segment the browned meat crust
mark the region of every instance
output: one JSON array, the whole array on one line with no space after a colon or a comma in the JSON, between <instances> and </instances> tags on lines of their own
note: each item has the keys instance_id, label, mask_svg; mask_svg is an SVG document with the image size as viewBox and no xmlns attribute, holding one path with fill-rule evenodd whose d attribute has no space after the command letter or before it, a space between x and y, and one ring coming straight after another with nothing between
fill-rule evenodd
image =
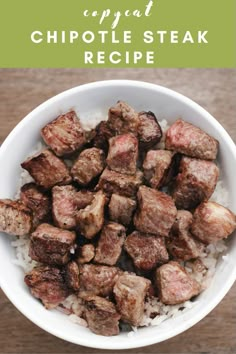
<instances>
[{"instance_id":1,"label":"browned meat crust","mask_svg":"<svg viewBox=\"0 0 236 354\"><path fill-rule=\"evenodd\" d=\"M40 153L34 156L29 158L21 164L22 168L28 171L35 180L36 184L46 189L50 189L55 185L64 185L69 184L72 180L67 167L63 161L57 157L49 150L45 150Z\"/></svg>"},{"instance_id":2,"label":"browned meat crust","mask_svg":"<svg viewBox=\"0 0 236 354\"><path fill-rule=\"evenodd\" d=\"M57 156L61 156L68 155L75 152L82 148L82 147L86 142L85 134L81 126L79 119L74 111L67 112L69 113L61 115L54 120L48 124L41 130L41 134L45 142L54 152Z\"/></svg>"},{"instance_id":3,"label":"browned meat crust","mask_svg":"<svg viewBox=\"0 0 236 354\"><path fill-rule=\"evenodd\" d=\"M218 141L199 128L191 124L186 122L179 118L168 130L166 134L166 138L165 143L166 149L176 151L184 154L189 156L207 160L212 160L216 159L219 144Z\"/></svg>"},{"instance_id":4,"label":"browned meat crust","mask_svg":"<svg viewBox=\"0 0 236 354\"><path fill-rule=\"evenodd\" d=\"M0 231L5 232L12 235L22 236L29 233L31 231L33 219L32 211L28 208L20 201L15 201L8 199L2 199L0 202Z\"/></svg>"}]
</instances>

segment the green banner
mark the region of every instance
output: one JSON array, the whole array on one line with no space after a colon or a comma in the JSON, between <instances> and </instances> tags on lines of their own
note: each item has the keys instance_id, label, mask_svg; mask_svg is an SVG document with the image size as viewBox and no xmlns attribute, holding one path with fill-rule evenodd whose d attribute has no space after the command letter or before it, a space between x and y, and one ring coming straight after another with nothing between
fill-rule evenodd
<instances>
[{"instance_id":1,"label":"green banner","mask_svg":"<svg viewBox=\"0 0 236 354\"><path fill-rule=\"evenodd\" d=\"M101 67L193 67L236 67L236 0L121 0L117 1L113 0L65 0L1 0L0 19L0 39L1 43L0 62L0 67L78 67L82 68Z\"/></svg>"}]
</instances>

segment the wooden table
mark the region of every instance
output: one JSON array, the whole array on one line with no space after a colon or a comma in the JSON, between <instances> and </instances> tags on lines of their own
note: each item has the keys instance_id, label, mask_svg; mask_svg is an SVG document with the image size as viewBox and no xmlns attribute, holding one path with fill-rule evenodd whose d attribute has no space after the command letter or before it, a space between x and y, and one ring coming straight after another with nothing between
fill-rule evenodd
<instances>
[{"instance_id":1,"label":"wooden table","mask_svg":"<svg viewBox=\"0 0 236 354\"><path fill-rule=\"evenodd\" d=\"M236 142L236 71L232 69L139 69L114 70L108 69L66 69L62 70L58 69L0 69L0 144L8 134L23 117L34 108L48 98L66 89L85 83L99 80L114 79L130 79L148 81L171 88L193 99L215 116ZM236 353L236 284L222 301L205 319L192 328L176 337L162 343L148 347L122 352L138 353ZM37 327L17 311L0 290L0 353L99 353L103 351L78 346L65 342L50 335Z\"/></svg>"}]
</instances>

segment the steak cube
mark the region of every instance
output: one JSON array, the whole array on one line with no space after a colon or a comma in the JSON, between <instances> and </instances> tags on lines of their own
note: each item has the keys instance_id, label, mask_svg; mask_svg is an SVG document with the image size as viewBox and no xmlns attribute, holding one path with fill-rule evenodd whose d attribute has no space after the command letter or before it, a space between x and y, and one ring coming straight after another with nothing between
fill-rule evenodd
<instances>
[{"instance_id":1,"label":"steak cube","mask_svg":"<svg viewBox=\"0 0 236 354\"><path fill-rule=\"evenodd\" d=\"M165 143L166 149L176 151L182 153L191 157L208 160L212 160L216 159L219 144L218 141L199 128L191 124L186 122L181 119L179 119L167 130Z\"/></svg>"},{"instance_id":2,"label":"steak cube","mask_svg":"<svg viewBox=\"0 0 236 354\"><path fill-rule=\"evenodd\" d=\"M124 274L119 277L114 287L114 293L118 311L121 315L121 319L131 325L135 326L139 326L143 317L144 313L144 302L148 289L151 284L149 280L142 277L130 274Z\"/></svg>"},{"instance_id":3,"label":"steak cube","mask_svg":"<svg viewBox=\"0 0 236 354\"><path fill-rule=\"evenodd\" d=\"M108 208L109 208L109 215L111 220L124 225L127 226L131 223L132 219L133 213L136 207L136 203L133 199L116 194L112 194Z\"/></svg>"},{"instance_id":4,"label":"steak cube","mask_svg":"<svg viewBox=\"0 0 236 354\"><path fill-rule=\"evenodd\" d=\"M80 286L81 290L82 290L88 294L99 295L105 297L111 295L114 286L119 276L123 273L119 268L102 265L85 264L80 266Z\"/></svg>"},{"instance_id":5,"label":"steak cube","mask_svg":"<svg viewBox=\"0 0 236 354\"><path fill-rule=\"evenodd\" d=\"M172 152L165 150L149 150L146 156L143 164L144 176L147 181L152 188L157 189L163 186L168 182L167 176L171 166L173 154Z\"/></svg>"},{"instance_id":6,"label":"steak cube","mask_svg":"<svg viewBox=\"0 0 236 354\"><path fill-rule=\"evenodd\" d=\"M108 126L107 121L101 121L97 126L95 129L95 132L96 134L93 140L93 145L98 148L101 149L102 149L106 152L108 151L109 143L109 139L114 135Z\"/></svg>"},{"instance_id":7,"label":"steak cube","mask_svg":"<svg viewBox=\"0 0 236 354\"><path fill-rule=\"evenodd\" d=\"M194 296L198 295L200 291L200 284L193 279L186 271L180 264L174 261L170 261L169 263L163 265L156 270L156 283L159 291L159 295L161 302L167 305L172 305L179 304L191 299Z\"/></svg>"},{"instance_id":8,"label":"steak cube","mask_svg":"<svg viewBox=\"0 0 236 354\"><path fill-rule=\"evenodd\" d=\"M33 296L41 300L44 305L47 309L55 308L71 294L65 283L61 270L55 267L47 266L36 266L31 272L27 273L24 280L27 285L30 289Z\"/></svg>"},{"instance_id":9,"label":"steak cube","mask_svg":"<svg viewBox=\"0 0 236 354\"><path fill-rule=\"evenodd\" d=\"M141 270L145 271L149 271L156 267L158 264L162 264L168 262L169 258L166 248L164 238L160 237L135 231L126 238L125 243L125 249L132 259L136 267Z\"/></svg>"},{"instance_id":10,"label":"steak cube","mask_svg":"<svg viewBox=\"0 0 236 354\"><path fill-rule=\"evenodd\" d=\"M34 227L38 226L39 223L50 220L51 212L51 201L49 195L43 191L34 183L28 183L21 187L21 189L20 198L24 205L27 207L32 211L33 215L33 225Z\"/></svg>"},{"instance_id":11,"label":"steak cube","mask_svg":"<svg viewBox=\"0 0 236 354\"><path fill-rule=\"evenodd\" d=\"M95 195L93 200L91 204L89 205L84 209L80 209L77 214L76 217L77 226L80 233L88 239L92 239L102 228L104 221L104 208L106 200L105 195L101 192L103 191L98 191Z\"/></svg>"},{"instance_id":12,"label":"steak cube","mask_svg":"<svg viewBox=\"0 0 236 354\"><path fill-rule=\"evenodd\" d=\"M101 297L95 296L88 296L84 299L85 301L85 318L91 331L98 335L109 336L119 335L119 326L120 314L116 311L116 307L112 302L105 299Z\"/></svg>"},{"instance_id":13,"label":"steak cube","mask_svg":"<svg viewBox=\"0 0 236 354\"><path fill-rule=\"evenodd\" d=\"M89 204L91 204L94 198L94 193L88 190L82 190L77 192L74 199L74 203L76 204L77 209L82 209L86 208Z\"/></svg>"},{"instance_id":14,"label":"steak cube","mask_svg":"<svg viewBox=\"0 0 236 354\"><path fill-rule=\"evenodd\" d=\"M178 210L177 214L176 219L170 232L170 236L167 241L168 252L172 255L175 260L181 261L185 261L199 257L201 252L203 251L203 244L194 239L189 231L193 220L193 216L189 211L183 210Z\"/></svg>"},{"instance_id":15,"label":"steak cube","mask_svg":"<svg viewBox=\"0 0 236 354\"><path fill-rule=\"evenodd\" d=\"M103 189L104 192L109 196L114 193L128 197L134 197L136 194L139 187L142 183L143 175L141 171L137 171L136 175L128 175L117 173L119 172L112 171L107 168L103 171L103 172L99 180L98 187L98 188Z\"/></svg>"},{"instance_id":16,"label":"steak cube","mask_svg":"<svg viewBox=\"0 0 236 354\"><path fill-rule=\"evenodd\" d=\"M131 107L126 103L122 101L118 101L117 104L109 109L107 125L108 127L113 133L115 135L123 134L128 133L132 133L136 136L138 132L139 118L138 113Z\"/></svg>"},{"instance_id":17,"label":"steak cube","mask_svg":"<svg viewBox=\"0 0 236 354\"><path fill-rule=\"evenodd\" d=\"M22 236L29 233L32 227L32 211L28 208L20 201L15 201L8 199L0 200L0 231L5 232L12 235Z\"/></svg>"},{"instance_id":18,"label":"steak cube","mask_svg":"<svg viewBox=\"0 0 236 354\"><path fill-rule=\"evenodd\" d=\"M136 168L138 156L138 141L136 137L132 134L125 134L112 137L109 141L109 149L107 159L107 164L110 168L110 169L120 173L128 174L133 175L136 173Z\"/></svg>"},{"instance_id":19,"label":"steak cube","mask_svg":"<svg viewBox=\"0 0 236 354\"><path fill-rule=\"evenodd\" d=\"M38 226L36 230L31 234L30 251L30 255L32 259L39 262L48 264L53 265L62 265L68 263L70 256L70 252L75 246L76 233L69 231L60 229L45 223Z\"/></svg>"},{"instance_id":20,"label":"steak cube","mask_svg":"<svg viewBox=\"0 0 236 354\"><path fill-rule=\"evenodd\" d=\"M138 209L134 217L134 223L137 229L138 230L145 233L149 233L161 236L168 236L170 230L175 220L177 214L177 210L171 197L164 193L147 187L142 185L139 189L137 196L138 198Z\"/></svg>"},{"instance_id":21,"label":"steak cube","mask_svg":"<svg viewBox=\"0 0 236 354\"><path fill-rule=\"evenodd\" d=\"M94 258L95 254L95 248L93 244L86 244L82 246L81 246L78 251L78 255L76 260L78 264L90 263L89 262Z\"/></svg>"},{"instance_id":22,"label":"steak cube","mask_svg":"<svg viewBox=\"0 0 236 354\"><path fill-rule=\"evenodd\" d=\"M79 150L86 143L85 134L81 126L79 119L74 111L67 112L69 113L61 115L54 120L48 124L41 130L41 134L45 142L54 152L58 156L62 156L67 155Z\"/></svg>"},{"instance_id":23,"label":"steak cube","mask_svg":"<svg viewBox=\"0 0 236 354\"><path fill-rule=\"evenodd\" d=\"M101 233L96 250L96 254L94 260L95 262L108 265L115 265L121 253L123 244L125 240L126 234L124 226L113 222L110 222L104 226Z\"/></svg>"},{"instance_id":24,"label":"steak cube","mask_svg":"<svg viewBox=\"0 0 236 354\"><path fill-rule=\"evenodd\" d=\"M68 185L66 186L57 186L53 187L52 192L52 198L53 202L52 203L53 219L56 226L63 229L68 229L68 230L76 228L76 221L75 217L77 210L77 206L75 202L75 198L77 191L72 185Z\"/></svg>"},{"instance_id":25,"label":"steak cube","mask_svg":"<svg viewBox=\"0 0 236 354\"><path fill-rule=\"evenodd\" d=\"M235 214L228 209L217 203L213 202L204 202L198 206L194 213L193 218L193 222L191 227L191 231L193 235L206 244L211 243L215 243L220 240L228 237L236 228L236 218Z\"/></svg>"},{"instance_id":26,"label":"steak cube","mask_svg":"<svg viewBox=\"0 0 236 354\"><path fill-rule=\"evenodd\" d=\"M155 114L149 111L150 112L140 112L139 115L138 135L140 146L140 148L145 150L149 149L155 145L161 140L162 136L162 130L156 118Z\"/></svg>"},{"instance_id":27,"label":"steak cube","mask_svg":"<svg viewBox=\"0 0 236 354\"><path fill-rule=\"evenodd\" d=\"M79 281L79 268L76 262L72 261L73 262L69 262L65 267L64 273L66 284L69 288L75 291L78 291L80 286Z\"/></svg>"},{"instance_id":28,"label":"steak cube","mask_svg":"<svg viewBox=\"0 0 236 354\"><path fill-rule=\"evenodd\" d=\"M69 184L72 180L67 167L64 162L57 157L49 150L45 150L40 153L29 158L21 164L22 168L28 171L30 175L34 178L36 184L46 189L50 189L55 185L64 185Z\"/></svg>"},{"instance_id":29,"label":"steak cube","mask_svg":"<svg viewBox=\"0 0 236 354\"><path fill-rule=\"evenodd\" d=\"M83 151L82 151L77 160L73 166L71 170L71 173L74 181L75 181L81 185L84 186L88 185L91 181L101 173L105 167L105 158L103 150L95 148L91 148Z\"/></svg>"},{"instance_id":30,"label":"steak cube","mask_svg":"<svg viewBox=\"0 0 236 354\"><path fill-rule=\"evenodd\" d=\"M219 174L219 170L215 163L210 161L197 159L186 157L182 157L179 168L179 173L176 178L171 191L172 196L178 209L191 209L196 207L202 202L209 199L213 193L216 185Z\"/></svg>"}]
</instances>

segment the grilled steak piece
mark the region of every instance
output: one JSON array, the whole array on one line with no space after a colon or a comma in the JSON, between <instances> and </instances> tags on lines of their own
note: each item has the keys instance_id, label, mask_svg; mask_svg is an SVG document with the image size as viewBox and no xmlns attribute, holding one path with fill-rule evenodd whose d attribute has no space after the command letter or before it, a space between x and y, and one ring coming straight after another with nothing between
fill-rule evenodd
<instances>
[{"instance_id":1,"label":"grilled steak piece","mask_svg":"<svg viewBox=\"0 0 236 354\"><path fill-rule=\"evenodd\" d=\"M169 259L168 253L166 249L164 238L143 233L135 231L126 238L124 247L127 253L129 254L137 268L144 271L148 271L154 268L159 264L167 263Z\"/></svg>"},{"instance_id":2,"label":"grilled steak piece","mask_svg":"<svg viewBox=\"0 0 236 354\"><path fill-rule=\"evenodd\" d=\"M149 150L146 156L143 164L144 176L146 180L152 188L157 189L165 185L168 180L166 182L166 177L168 174L169 170L171 166L173 154L172 152L165 150Z\"/></svg>"},{"instance_id":3,"label":"grilled steak piece","mask_svg":"<svg viewBox=\"0 0 236 354\"><path fill-rule=\"evenodd\" d=\"M95 148L91 148L83 151L82 151L77 160L73 166L71 170L71 173L74 181L75 181L81 185L84 186L88 185L91 181L101 173L105 167L105 156L103 150Z\"/></svg>"},{"instance_id":4,"label":"grilled steak piece","mask_svg":"<svg viewBox=\"0 0 236 354\"><path fill-rule=\"evenodd\" d=\"M22 168L28 171L30 175L34 178L36 184L46 189L50 189L55 185L64 185L69 184L72 180L67 167L63 161L57 157L49 150L43 150L42 152L29 158L21 164Z\"/></svg>"},{"instance_id":5,"label":"grilled steak piece","mask_svg":"<svg viewBox=\"0 0 236 354\"><path fill-rule=\"evenodd\" d=\"M68 230L76 228L76 222L75 217L77 210L77 206L75 202L75 198L77 191L72 185L68 185L66 186L57 186L53 187L52 192L52 204L53 218L55 225L63 229L68 229Z\"/></svg>"},{"instance_id":6,"label":"grilled steak piece","mask_svg":"<svg viewBox=\"0 0 236 354\"><path fill-rule=\"evenodd\" d=\"M95 131L96 134L92 142L94 146L100 149L102 149L106 152L108 151L109 143L109 139L114 135L108 126L107 121L102 121L96 126Z\"/></svg>"},{"instance_id":7,"label":"grilled steak piece","mask_svg":"<svg viewBox=\"0 0 236 354\"><path fill-rule=\"evenodd\" d=\"M74 201L78 210L86 208L88 205L92 203L94 197L94 193L88 190L80 190L82 191L78 191L75 196Z\"/></svg>"},{"instance_id":8,"label":"grilled steak piece","mask_svg":"<svg viewBox=\"0 0 236 354\"><path fill-rule=\"evenodd\" d=\"M90 204L84 209L80 209L77 214L76 217L76 221L78 229L82 235L86 237L88 239L92 239L101 229L103 225L104 221L104 208L106 200L105 196L102 191L98 191L95 195L93 200L91 204Z\"/></svg>"},{"instance_id":9,"label":"grilled steak piece","mask_svg":"<svg viewBox=\"0 0 236 354\"><path fill-rule=\"evenodd\" d=\"M136 203L133 199L116 194L112 194L108 208L109 208L109 216L111 220L124 225L127 226L131 223L132 219L133 213L136 207Z\"/></svg>"},{"instance_id":10,"label":"grilled steak piece","mask_svg":"<svg viewBox=\"0 0 236 354\"><path fill-rule=\"evenodd\" d=\"M5 232L12 235L22 236L29 233L31 231L33 218L32 211L28 208L20 201L15 201L8 199L2 199L0 202L0 231Z\"/></svg>"},{"instance_id":11,"label":"grilled steak piece","mask_svg":"<svg viewBox=\"0 0 236 354\"><path fill-rule=\"evenodd\" d=\"M130 133L137 135L138 131L139 119L138 113L131 107L126 103L122 101L118 101L117 104L109 109L107 125L108 127L113 133L115 135Z\"/></svg>"},{"instance_id":12,"label":"grilled steak piece","mask_svg":"<svg viewBox=\"0 0 236 354\"><path fill-rule=\"evenodd\" d=\"M51 309L56 307L70 295L70 291L67 287L64 280L61 270L59 268L48 266L36 266L33 270L26 274L25 278L25 282L30 289L33 296L41 300L44 305L47 309Z\"/></svg>"},{"instance_id":13,"label":"grilled steak piece","mask_svg":"<svg viewBox=\"0 0 236 354\"><path fill-rule=\"evenodd\" d=\"M105 299L101 297L88 295L84 298L85 302L85 318L91 331L98 335L109 336L119 335L119 321L121 316L117 311L115 306L112 302Z\"/></svg>"},{"instance_id":14,"label":"grilled steak piece","mask_svg":"<svg viewBox=\"0 0 236 354\"><path fill-rule=\"evenodd\" d=\"M106 161L111 170L121 173L133 175L136 173L136 168L138 156L138 141L136 137L132 134L124 134L113 137L109 139L109 149L107 159Z\"/></svg>"},{"instance_id":15,"label":"grilled steak piece","mask_svg":"<svg viewBox=\"0 0 236 354\"><path fill-rule=\"evenodd\" d=\"M128 175L117 173L119 172L112 171L107 168L103 171L103 172L99 180L98 187L98 188L103 189L105 193L109 196L114 193L128 197L134 197L136 194L139 187L142 183L143 175L141 171L137 171L136 175L130 176L132 175Z\"/></svg>"},{"instance_id":16,"label":"grilled steak piece","mask_svg":"<svg viewBox=\"0 0 236 354\"><path fill-rule=\"evenodd\" d=\"M80 264L89 263L94 258L95 254L95 248L93 244L86 244L82 246L78 249L78 255L76 259L77 263Z\"/></svg>"},{"instance_id":17,"label":"grilled steak piece","mask_svg":"<svg viewBox=\"0 0 236 354\"><path fill-rule=\"evenodd\" d=\"M193 218L193 222L191 227L191 231L198 239L207 244L211 243L215 243L221 239L227 238L236 228L236 218L235 214L228 209L217 203L213 202L204 202L198 206L194 213Z\"/></svg>"},{"instance_id":18,"label":"grilled steak piece","mask_svg":"<svg viewBox=\"0 0 236 354\"><path fill-rule=\"evenodd\" d=\"M28 183L21 187L21 189L20 198L24 205L30 209L31 211L32 209L33 217L33 227L37 227L39 223L46 221L49 221L51 217L51 201L49 195L43 191L34 183Z\"/></svg>"},{"instance_id":19,"label":"grilled steak piece","mask_svg":"<svg viewBox=\"0 0 236 354\"><path fill-rule=\"evenodd\" d=\"M66 285L71 289L75 291L78 291L80 286L79 281L79 268L76 262L72 261L65 266L64 274Z\"/></svg>"},{"instance_id":20,"label":"grilled steak piece","mask_svg":"<svg viewBox=\"0 0 236 354\"><path fill-rule=\"evenodd\" d=\"M181 303L186 301L199 294L200 290L200 286L186 271L180 264L174 261L170 261L169 263L163 265L156 270L156 282L158 289L161 302L167 305L173 305Z\"/></svg>"},{"instance_id":21,"label":"grilled steak piece","mask_svg":"<svg viewBox=\"0 0 236 354\"><path fill-rule=\"evenodd\" d=\"M103 227L98 243L96 250L96 254L94 260L97 264L98 263L109 265L115 265L121 253L123 244L125 240L126 234L124 226L113 222L109 222Z\"/></svg>"},{"instance_id":22,"label":"grilled steak piece","mask_svg":"<svg viewBox=\"0 0 236 354\"><path fill-rule=\"evenodd\" d=\"M140 112L139 115L138 135L140 146L140 148L145 150L149 149L155 145L161 140L162 136L162 131L161 127L158 122L156 117L155 114L149 111L150 112Z\"/></svg>"},{"instance_id":23,"label":"grilled steak piece","mask_svg":"<svg viewBox=\"0 0 236 354\"><path fill-rule=\"evenodd\" d=\"M57 156L61 156L68 155L75 152L82 148L82 147L86 142L85 134L81 126L79 119L74 111L67 112L69 113L61 115L54 120L48 124L41 130L41 134L45 142L54 152Z\"/></svg>"},{"instance_id":24,"label":"grilled steak piece","mask_svg":"<svg viewBox=\"0 0 236 354\"><path fill-rule=\"evenodd\" d=\"M119 276L123 273L119 268L102 265L86 264L80 266L80 287L83 292L94 295L99 295L105 297L111 295L114 286Z\"/></svg>"},{"instance_id":25,"label":"grilled steak piece","mask_svg":"<svg viewBox=\"0 0 236 354\"><path fill-rule=\"evenodd\" d=\"M144 312L144 300L149 287L151 283L149 280L142 277L130 274L124 274L119 277L114 287L114 293L118 311L121 315L121 319L126 322L134 326L139 326L143 316Z\"/></svg>"},{"instance_id":26,"label":"grilled steak piece","mask_svg":"<svg viewBox=\"0 0 236 354\"><path fill-rule=\"evenodd\" d=\"M202 243L193 238L189 230L191 226L193 220L193 216L189 211L183 210L178 210L175 222L174 223L170 232L169 237L167 240L167 247L169 252L175 260L180 261L185 261L199 257L201 252L204 248Z\"/></svg>"},{"instance_id":27,"label":"grilled steak piece","mask_svg":"<svg viewBox=\"0 0 236 354\"><path fill-rule=\"evenodd\" d=\"M170 230L175 220L177 214L177 210L171 197L164 193L142 185L139 189L137 196L138 198L138 208L134 217L134 223L137 229L138 230L145 233L149 233L161 236L168 236Z\"/></svg>"},{"instance_id":28,"label":"grilled steak piece","mask_svg":"<svg viewBox=\"0 0 236 354\"><path fill-rule=\"evenodd\" d=\"M219 144L218 141L199 128L191 124L186 122L179 118L168 130L166 134L166 138L165 143L166 149L176 151L184 154L189 156L207 160L212 160L216 159Z\"/></svg>"},{"instance_id":29,"label":"grilled steak piece","mask_svg":"<svg viewBox=\"0 0 236 354\"><path fill-rule=\"evenodd\" d=\"M173 198L178 209L190 209L194 208L200 204L201 202L209 199L214 191L217 181L219 174L219 170L215 163L210 161L191 158L183 156L180 162L179 172L173 184L171 192Z\"/></svg>"},{"instance_id":30,"label":"grilled steak piece","mask_svg":"<svg viewBox=\"0 0 236 354\"><path fill-rule=\"evenodd\" d=\"M70 259L70 252L75 246L75 242L76 236L75 232L60 229L51 225L45 223L40 225L39 225L35 231L31 235L30 249L29 253L31 258L39 262L48 264L53 265L62 265L67 263Z\"/></svg>"}]
</instances>

